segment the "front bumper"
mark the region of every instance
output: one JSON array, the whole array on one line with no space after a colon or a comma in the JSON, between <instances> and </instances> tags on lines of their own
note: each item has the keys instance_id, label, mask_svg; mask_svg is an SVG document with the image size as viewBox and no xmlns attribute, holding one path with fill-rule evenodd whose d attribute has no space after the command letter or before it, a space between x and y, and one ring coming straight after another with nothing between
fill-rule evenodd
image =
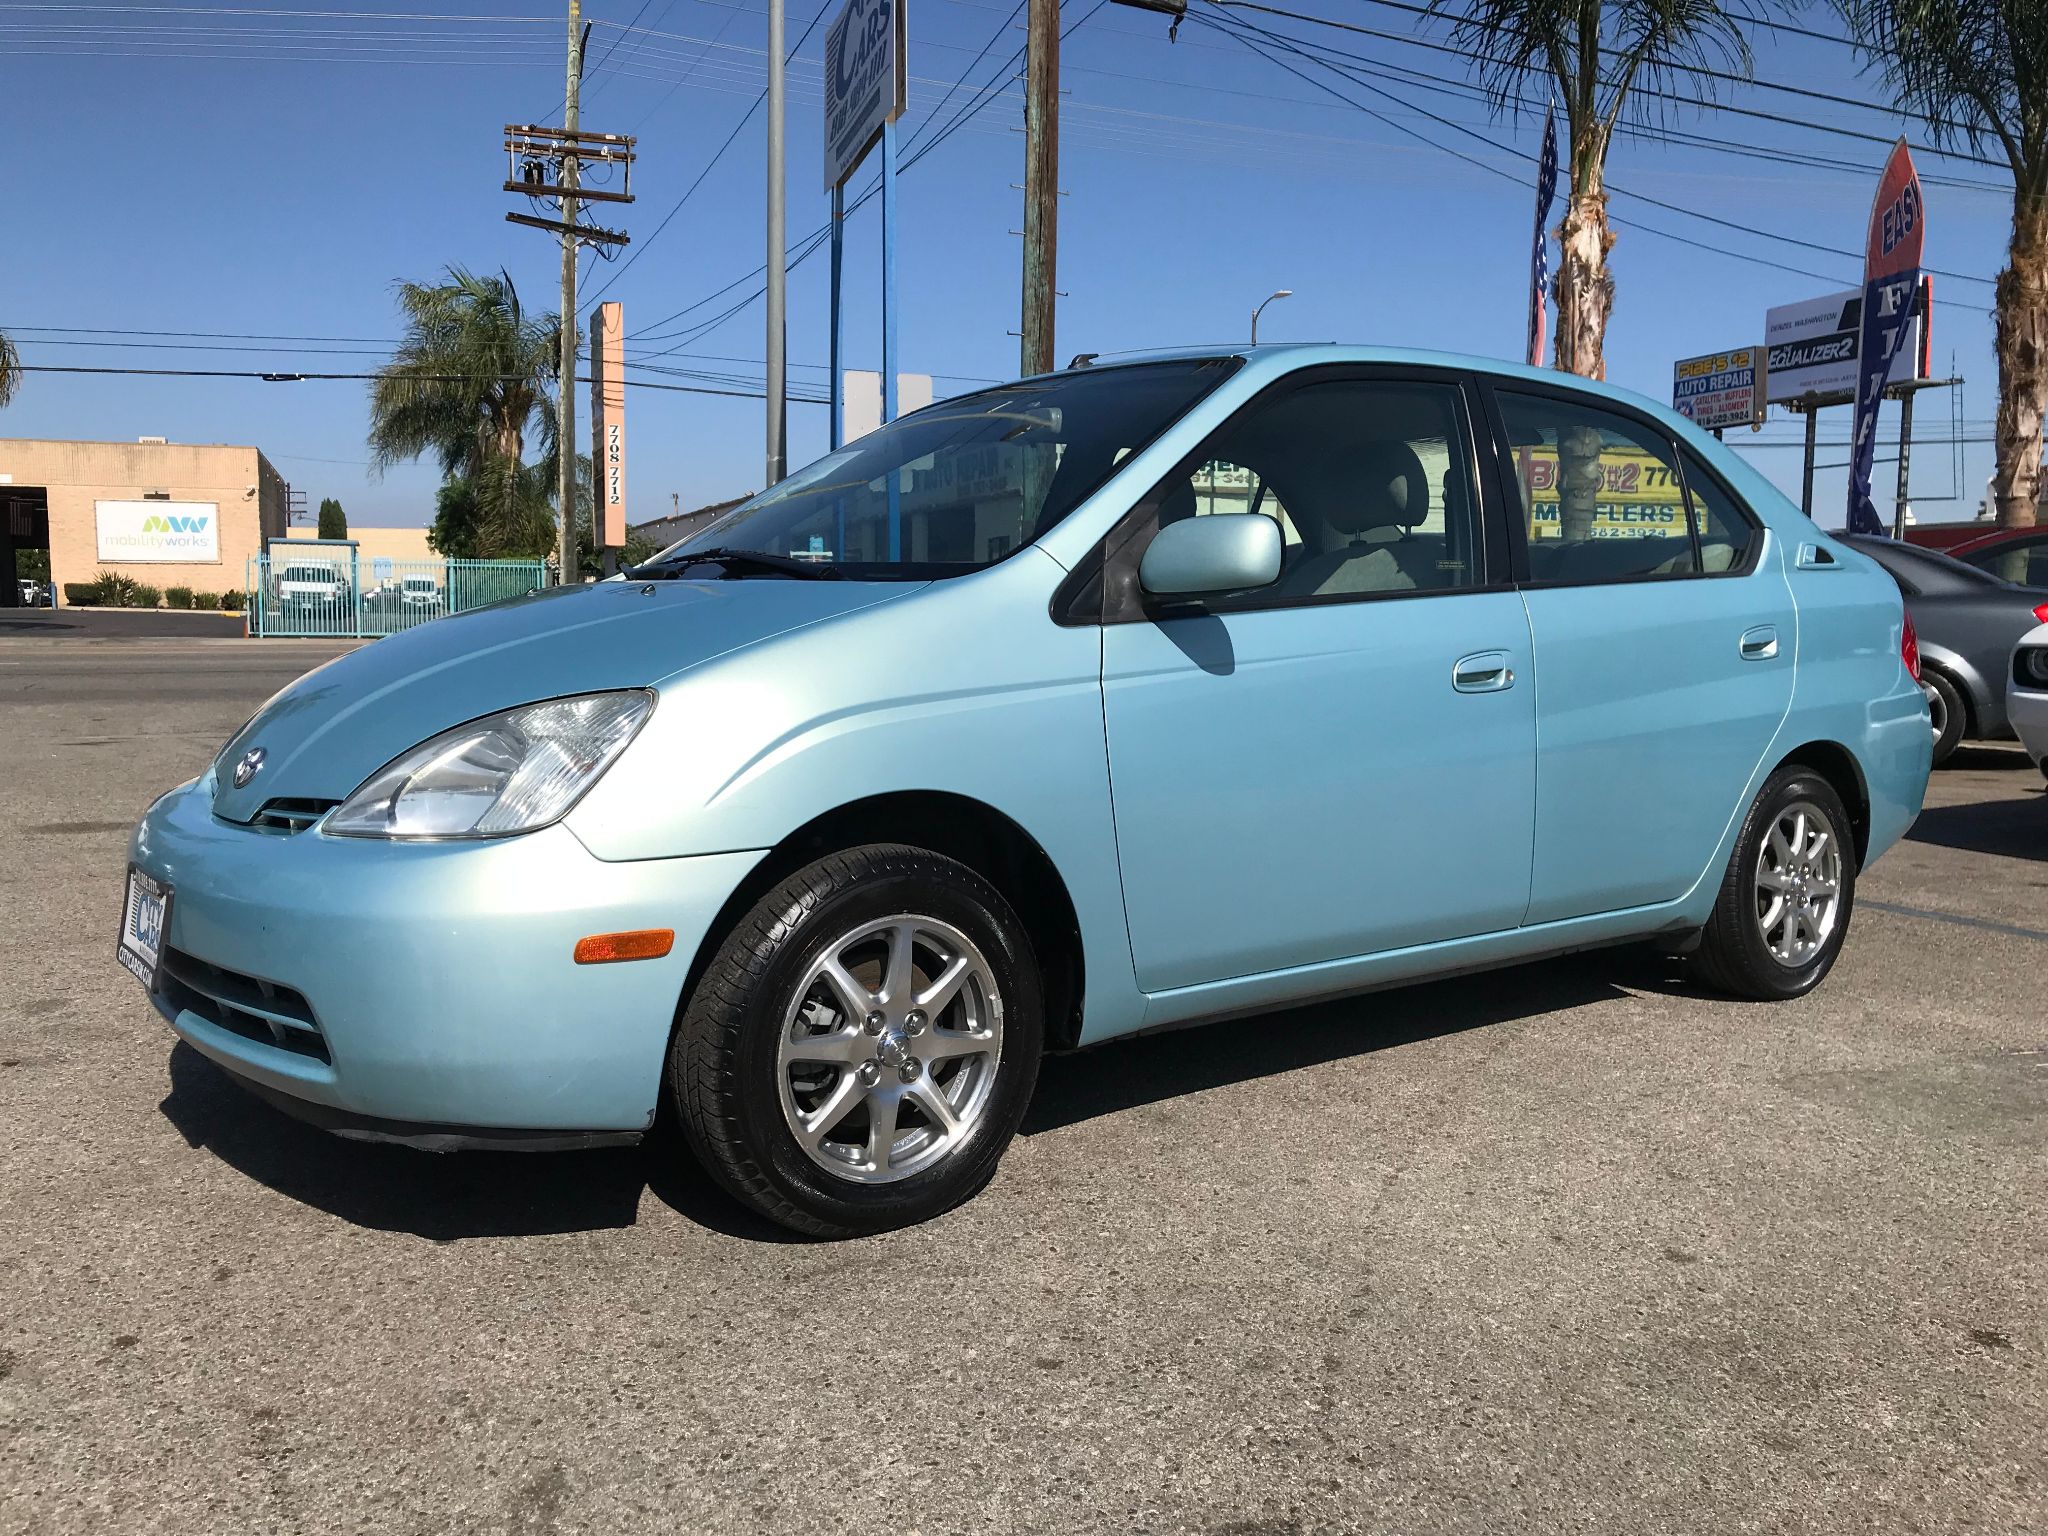
<instances>
[{"instance_id":1,"label":"front bumper","mask_svg":"<svg viewBox=\"0 0 2048 1536\"><path fill-rule=\"evenodd\" d=\"M2040 768L2044 775L2048 775L2048 692L2008 684L2006 699L2009 722L2030 759Z\"/></svg>"},{"instance_id":2,"label":"front bumper","mask_svg":"<svg viewBox=\"0 0 2048 1536\"><path fill-rule=\"evenodd\" d=\"M130 843L133 863L172 887L165 975L152 1001L182 1039L250 1085L312 1107L316 1123L395 1122L454 1138L463 1128L594 1133L643 1131L652 1121L671 1024L701 938L759 852L615 863L597 860L564 825L497 841L402 843L266 830L215 819L201 781L167 794L145 814ZM647 928L673 928L677 943L665 959L577 966L572 947L587 934Z\"/></svg>"}]
</instances>

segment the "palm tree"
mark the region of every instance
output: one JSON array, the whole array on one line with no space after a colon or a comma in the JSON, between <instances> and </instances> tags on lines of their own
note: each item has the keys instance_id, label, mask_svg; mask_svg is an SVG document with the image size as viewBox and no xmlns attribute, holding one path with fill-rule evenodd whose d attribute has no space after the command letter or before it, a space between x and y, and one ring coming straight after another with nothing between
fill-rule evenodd
<instances>
[{"instance_id":1,"label":"palm tree","mask_svg":"<svg viewBox=\"0 0 2048 1536\"><path fill-rule=\"evenodd\" d=\"M546 516L556 447L550 389L555 384L558 352L558 316L527 316L508 274L480 275L452 266L441 284L398 284L396 288L406 330L395 356L372 382L369 442L378 469L433 453L447 481L463 481L472 504L480 554L526 553L536 513ZM535 475L524 460L527 436L537 423L544 475Z\"/></svg>"},{"instance_id":2,"label":"palm tree","mask_svg":"<svg viewBox=\"0 0 2048 1536\"><path fill-rule=\"evenodd\" d=\"M1966 142L1979 153L1993 144L2004 153L2014 177L2014 205L2007 266L1996 279L1994 310L2000 388L1996 419L1993 496L2000 525L2029 527L2039 519L2044 408L2048 406L2048 9L2038 0L1835 0L1852 30L1904 108L1925 120L1937 143Z\"/></svg>"},{"instance_id":3,"label":"palm tree","mask_svg":"<svg viewBox=\"0 0 2048 1536\"><path fill-rule=\"evenodd\" d=\"M1556 357L1559 368L1589 378L1605 378L1604 338L1616 290L1607 260L1616 239L1606 216L1605 159L1618 120L1636 84L1654 85L1716 60L1747 73L1751 57L1745 40L1720 0L1467 0L1464 10L1452 9L1452 0L1432 0L1432 10L1452 20L1454 40L1476 58L1475 71L1496 113L1506 110L1529 84L1548 84L1563 107L1569 147L1569 190L1566 214L1558 232L1562 257L1553 287L1558 307ZM1685 88L1697 97L1706 81L1688 75Z\"/></svg>"},{"instance_id":4,"label":"palm tree","mask_svg":"<svg viewBox=\"0 0 2048 1536\"><path fill-rule=\"evenodd\" d=\"M0 407L6 406L18 390L21 378L21 367L18 353L9 337L4 333L0 333Z\"/></svg>"}]
</instances>

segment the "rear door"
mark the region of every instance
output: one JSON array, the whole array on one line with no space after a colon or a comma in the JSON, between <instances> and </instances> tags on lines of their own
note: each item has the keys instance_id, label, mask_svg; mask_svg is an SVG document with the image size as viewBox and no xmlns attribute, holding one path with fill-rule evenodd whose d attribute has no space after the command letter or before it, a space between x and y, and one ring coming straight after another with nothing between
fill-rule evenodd
<instances>
[{"instance_id":1,"label":"rear door","mask_svg":"<svg viewBox=\"0 0 2048 1536\"><path fill-rule=\"evenodd\" d=\"M1517 517L1514 530L1538 671L1538 782L1529 924L1661 903L1684 895L1704 873L1790 706L1797 636L1795 605L1777 560L1763 563L1764 531L1703 462L1686 452L1653 420L1590 402L1574 392L1519 382L1492 392Z\"/></svg>"}]
</instances>

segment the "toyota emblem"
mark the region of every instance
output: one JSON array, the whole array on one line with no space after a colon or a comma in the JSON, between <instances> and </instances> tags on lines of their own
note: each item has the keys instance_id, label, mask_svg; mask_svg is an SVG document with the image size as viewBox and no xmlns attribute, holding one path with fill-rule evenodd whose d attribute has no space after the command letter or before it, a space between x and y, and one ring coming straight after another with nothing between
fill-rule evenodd
<instances>
[{"instance_id":1,"label":"toyota emblem","mask_svg":"<svg viewBox=\"0 0 2048 1536\"><path fill-rule=\"evenodd\" d=\"M239 790L252 781L263 765L266 755L265 749L259 746L253 747L243 754L234 769L232 778L234 787Z\"/></svg>"}]
</instances>

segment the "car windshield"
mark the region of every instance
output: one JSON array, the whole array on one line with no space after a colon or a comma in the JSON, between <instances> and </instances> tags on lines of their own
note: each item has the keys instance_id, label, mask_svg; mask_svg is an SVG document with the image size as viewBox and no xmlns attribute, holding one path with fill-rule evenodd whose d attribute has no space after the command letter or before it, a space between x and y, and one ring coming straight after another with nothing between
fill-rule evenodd
<instances>
[{"instance_id":1,"label":"car windshield","mask_svg":"<svg viewBox=\"0 0 2048 1536\"><path fill-rule=\"evenodd\" d=\"M1209 358L1076 370L943 401L881 428L806 467L656 556L641 571L724 555L728 576L807 575L791 561L817 567L817 574L876 580L919 580L956 575L992 564L1048 532L1103 483L1125 459L1152 441L1228 375L1235 359Z\"/></svg>"},{"instance_id":2,"label":"car windshield","mask_svg":"<svg viewBox=\"0 0 2048 1536\"><path fill-rule=\"evenodd\" d=\"M336 580L336 572L330 567L320 567L294 566L285 568L282 579L286 581L309 583L330 582Z\"/></svg>"}]
</instances>

